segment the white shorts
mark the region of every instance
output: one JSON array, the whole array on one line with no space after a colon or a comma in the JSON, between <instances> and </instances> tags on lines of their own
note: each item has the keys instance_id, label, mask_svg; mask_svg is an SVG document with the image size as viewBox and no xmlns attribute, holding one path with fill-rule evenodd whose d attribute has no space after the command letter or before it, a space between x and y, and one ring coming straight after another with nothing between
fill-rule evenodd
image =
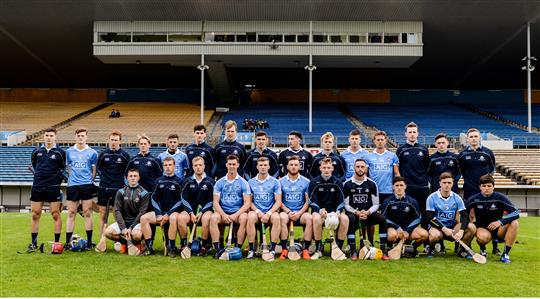
<instances>
[{"instance_id":1,"label":"white shorts","mask_svg":"<svg viewBox=\"0 0 540 299\"><path fill-rule=\"evenodd\" d=\"M121 231L117 222L115 222L108 227L110 227L114 229L117 234L121 234ZM141 228L141 227L140 223L136 225L133 229L134 230L140 230Z\"/></svg>"}]
</instances>

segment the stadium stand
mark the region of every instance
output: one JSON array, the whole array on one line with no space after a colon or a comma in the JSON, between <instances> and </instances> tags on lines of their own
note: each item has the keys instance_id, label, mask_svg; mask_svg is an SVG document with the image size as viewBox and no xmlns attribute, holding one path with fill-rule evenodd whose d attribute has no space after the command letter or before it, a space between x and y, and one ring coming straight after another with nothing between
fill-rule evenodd
<instances>
[{"instance_id":1,"label":"stadium stand","mask_svg":"<svg viewBox=\"0 0 540 299\"><path fill-rule=\"evenodd\" d=\"M194 124L200 123L200 107L194 104L162 103L115 103L106 109L99 110L87 116L74 121L64 128L59 130L57 138L58 143L72 143L74 140L74 128L85 127L89 130L88 139L88 143L105 143L110 132L114 129L120 130L123 134L123 143L135 143L137 139L137 135L143 133L147 134L151 139L153 143L162 143L166 142L166 137L172 133L177 133L180 137L179 144L185 144L190 143ZM121 118L108 118L113 108L121 112ZM205 110L205 124L207 125L215 111ZM36 141L42 142L41 138Z\"/></svg>"},{"instance_id":2,"label":"stadium stand","mask_svg":"<svg viewBox=\"0 0 540 299\"><path fill-rule=\"evenodd\" d=\"M46 128L57 124L76 115L91 109L101 104L103 102L75 102L67 104L66 102L37 102L27 101L23 102L3 101L0 104L2 108L0 111L0 130L26 130L28 135L37 132Z\"/></svg>"},{"instance_id":3,"label":"stadium stand","mask_svg":"<svg viewBox=\"0 0 540 299\"><path fill-rule=\"evenodd\" d=\"M501 138L514 141L514 145L540 145L540 136L536 134L527 132L514 127L508 126L501 122L490 119L478 114L470 112L459 106L449 105L424 105L418 106L414 105L348 105L348 108L361 120L367 125L376 127L387 132L390 137L400 144L405 142L404 127L408 122L413 121L418 124L420 133L420 142L426 144L432 144L434 136L441 132L445 132L448 136L458 139L460 133L465 133L468 128L472 127L476 127L483 133L491 133Z\"/></svg>"},{"instance_id":4,"label":"stadium stand","mask_svg":"<svg viewBox=\"0 0 540 299\"><path fill-rule=\"evenodd\" d=\"M522 125L523 126L528 126L528 114L526 105L473 105L476 107L484 111L492 113L497 116L501 118L502 120L513 121ZM536 128L540 128L540 105L536 104L531 106L532 110L532 126Z\"/></svg>"},{"instance_id":5,"label":"stadium stand","mask_svg":"<svg viewBox=\"0 0 540 299\"><path fill-rule=\"evenodd\" d=\"M232 109L224 116L223 121L232 120L236 121L239 126L239 130L241 130L241 124L245 118L259 119L263 119L267 121L269 125L269 129L264 129L272 138L272 143L275 144L287 145L287 134L292 130L299 130L303 135L304 139L304 143L314 145L320 144L320 136L328 131L332 132L337 137L337 141L340 146L345 146L348 142L348 135L350 131L355 128L344 116L335 105L314 104L313 109L313 133L308 133L308 108L307 104L290 104L268 105L264 104L260 105L246 106ZM368 139L364 133L362 139L363 144Z\"/></svg>"},{"instance_id":6,"label":"stadium stand","mask_svg":"<svg viewBox=\"0 0 540 299\"><path fill-rule=\"evenodd\" d=\"M496 158L496 162L498 171L506 175L514 178L526 184L535 185L540 185L540 151L536 149L532 150L520 149L515 149L513 150L498 150L494 151Z\"/></svg>"}]
</instances>

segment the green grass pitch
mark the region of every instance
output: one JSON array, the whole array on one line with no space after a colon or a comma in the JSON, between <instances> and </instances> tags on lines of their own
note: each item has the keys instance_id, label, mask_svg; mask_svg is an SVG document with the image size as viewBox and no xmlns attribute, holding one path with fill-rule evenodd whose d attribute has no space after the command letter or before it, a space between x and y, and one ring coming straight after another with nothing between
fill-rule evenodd
<instances>
[{"instance_id":1,"label":"green grass pitch","mask_svg":"<svg viewBox=\"0 0 540 299\"><path fill-rule=\"evenodd\" d=\"M445 256L438 255L431 260L422 256L414 259L402 259L398 261L333 261L328 257L318 261L276 261L268 263L261 260L221 261L206 257L194 257L189 260L173 259L160 255L148 257L131 257L114 252L112 242L108 242L108 252L104 254L93 252L70 252L60 255L35 253L31 254L18 254L29 242L30 213L0 213L0 281L2 297L115 297L119 296L126 297L221 297L236 296L281 297L368 297L373 296L396 297L438 296L483 297L540 297L540 218L528 217L520 219L520 230L517 243L511 251L512 265L499 262L497 257L490 255L487 264L481 265L457 257L449 252ZM53 240L51 215L43 214L39 239L39 243ZM78 215L76 231L84 237L83 220ZM156 249L161 250L161 237L158 231ZM449 241L446 248L453 248ZM473 249L479 249L473 241Z\"/></svg>"}]
</instances>

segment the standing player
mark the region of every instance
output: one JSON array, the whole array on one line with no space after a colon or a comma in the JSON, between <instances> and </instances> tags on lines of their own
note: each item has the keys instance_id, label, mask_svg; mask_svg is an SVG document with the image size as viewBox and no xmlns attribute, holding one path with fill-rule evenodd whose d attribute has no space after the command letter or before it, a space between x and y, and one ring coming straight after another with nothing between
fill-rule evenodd
<instances>
[{"instance_id":1,"label":"standing player","mask_svg":"<svg viewBox=\"0 0 540 299\"><path fill-rule=\"evenodd\" d=\"M219 225L228 225L233 222L236 223L238 228L236 245L243 244L245 239L247 220L247 212L251 206L251 194L249 184L238 173L238 169L240 165L240 159L234 155L228 156L226 165L227 169L226 175L217 181L214 188L213 203L214 213L210 221L210 233L214 247L217 251L215 257L218 258L221 253L220 230Z\"/></svg>"},{"instance_id":2,"label":"standing player","mask_svg":"<svg viewBox=\"0 0 540 299\"><path fill-rule=\"evenodd\" d=\"M194 211L200 210L200 221L202 228L202 242L201 255L206 256L207 247L211 247L209 226L211 217L213 213L213 192L215 181L205 173L205 162L204 158L200 156L195 156L191 163L194 173L193 175L186 178L183 182L182 194L182 199L188 202Z\"/></svg>"},{"instance_id":3,"label":"standing player","mask_svg":"<svg viewBox=\"0 0 540 299\"><path fill-rule=\"evenodd\" d=\"M249 179L255 177L257 174L257 162L260 157L265 157L269 159L270 167L269 174L274 177L278 177L279 173L278 159L277 154L268 148L267 147L268 140L268 136L266 132L262 131L258 131L255 135L255 143L256 147L249 152L248 157L244 166L244 178Z\"/></svg>"},{"instance_id":4,"label":"standing player","mask_svg":"<svg viewBox=\"0 0 540 299\"><path fill-rule=\"evenodd\" d=\"M426 203L426 215L430 224L429 233L429 248L427 251L428 257L433 257L434 244L443 240L443 238L452 241L462 240L465 244L470 244L475 232L475 226L469 223L469 216L467 212L463 201L460 196L452 191L452 187L454 183L453 174L445 172L440 175L440 189L429 196ZM458 254L466 258L467 252L463 250ZM459 213L459 222L455 221Z\"/></svg>"},{"instance_id":5,"label":"standing player","mask_svg":"<svg viewBox=\"0 0 540 299\"><path fill-rule=\"evenodd\" d=\"M443 172L448 172L453 175L454 183L452 189L454 193L458 193L458 182L461 176L458 164L458 155L448 150L448 144L449 146L448 137L443 133L439 133L435 138L435 146L437 147L437 151L430 156L430 163L428 169L428 173L431 190L434 192L440 188L439 184L440 176Z\"/></svg>"},{"instance_id":6,"label":"standing player","mask_svg":"<svg viewBox=\"0 0 540 299\"><path fill-rule=\"evenodd\" d=\"M379 208L379 201L377 184L371 179L366 176L368 169L368 165L364 159L357 159L354 164L355 173L354 176L345 182L343 187L345 200L344 199L346 213L349 219L349 224L347 236L349 245L351 250L351 256L352 260L356 260L358 256L356 249L356 241L355 237L356 231L360 225L363 227L369 225L379 225L380 248L383 253L383 260L387 260L386 249L387 227L386 220L384 216L377 212ZM373 244L372 238L369 243ZM360 247L364 246L362 241Z\"/></svg>"},{"instance_id":7,"label":"standing player","mask_svg":"<svg viewBox=\"0 0 540 299\"><path fill-rule=\"evenodd\" d=\"M358 129L353 129L349 134L349 147L345 151L340 154L344 160L346 164L346 172L345 179L349 179L354 176L355 170L354 164L357 159L365 159L369 153L367 150L363 149L360 145L361 141L360 132Z\"/></svg>"},{"instance_id":8,"label":"standing player","mask_svg":"<svg viewBox=\"0 0 540 299\"><path fill-rule=\"evenodd\" d=\"M407 194L418 201L423 218L422 227L427 228L427 219L425 218L426 204L427 197L429 196L429 182L427 172L430 163L429 152L427 148L417 142L418 134L418 127L413 121L406 125L406 131L405 135L407 139L406 143L402 145L397 149L396 154L399 160L399 174L405 178L407 186Z\"/></svg>"},{"instance_id":9,"label":"standing player","mask_svg":"<svg viewBox=\"0 0 540 299\"><path fill-rule=\"evenodd\" d=\"M467 132L467 140L469 144L464 150L460 152L458 156L459 166L464 180L463 189L465 202L472 196L480 192L479 183L480 177L487 174L493 174L495 171L495 157L492 151L488 148L481 145L481 138L480 131L475 128L470 128ZM493 237L493 247L492 254L500 254L500 250L498 248L498 239Z\"/></svg>"},{"instance_id":10,"label":"standing player","mask_svg":"<svg viewBox=\"0 0 540 299\"><path fill-rule=\"evenodd\" d=\"M128 185L118 191L115 198L114 213L116 222L107 227L105 234L106 237L114 241L119 241L122 245L120 253L127 253L127 244L126 239L138 242L142 240L143 236L140 223L140 219L147 211L149 203L149 193L138 184L140 176L137 169L130 169L127 173L127 177Z\"/></svg>"},{"instance_id":11,"label":"standing player","mask_svg":"<svg viewBox=\"0 0 540 299\"><path fill-rule=\"evenodd\" d=\"M289 157L297 155L300 159L300 174L305 177L309 179L309 170L313 162L313 158L310 152L306 150L301 147L302 135L299 131L291 131L288 136L289 147L280 153L278 159L281 175L282 176L288 173L286 168Z\"/></svg>"},{"instance_id":12,"label":"standing player","mask_svg":"<svg viewBox=\"0 0 540 299\"><path fill-rule=\"evenodd\" d=\"M348 217L340 212L344 209L344 197L341 180L332 175L333 170L332 158L325 158L321 160L319 167L321 174L313 179L310 183L309 187L310 201L312 212L314 236L317 250L310 259L319 259L322 255L322 244L321 242L324 222L329 213L333 212L338 214L339 222L339 226L336 241L339 248L341 248L346 237L349 221Z\"/></svg>"},{"instance_id":13,"label":"standing player","mask_svg":"<svg viewBox=\"0 0 540 299\"><path fill-rule=\"evenodd\" d=\"M214 150L211 146L206 143L206 127L201 124L199 125L195 125L193 130L194 132L193 134L194 142L186 147L185 151L189 162L192 162L195 157L199 156L204 159L204 166L205 172L208 177L212 177L212 173L214 166L214 158L215 154ZM193 168L188 168L187 172L187 176L193 176Z\"/></svg>"},{"instance_id":14,"label":"standing player","mask_svg":"<svg viewBox=\"0 0 540 299\"><path fill-rule=\"evenodd\" d=\"M126 174L129 169L138 169L140 176L139 184L146 190L153 190L154 182L158 178L162 175L162 169L161 164L158 159L153 156L150 152L150 148L151 144L149 137L145 135L138 136L138 141L139 153L130 160L126 169Z\"/></svg>"},{"instance_id":15,"label":"standing player","mask_svg":"<svg viewBox=\"0 0 540 299\"><path fill-rule=\"evenodd\" d=\"M508 197L498 192L494 192L495 182L491 175L485 175L479 178L479 183L481 192L469 198L466 202L466 208L470 210L470 216L475 218L476 234L477 243L480 245L481 255L487 256L486 245L492 239L505 240L505 248L500 260L505 263L510 263L509 253L517 237L519 225L518 221L519 215L519 210L515 208Z\"/></svg>"},{"instance_id":16,"label":"standing player","mask_svg":"<svg viewBox=\"0 0 540 299\"><path fill-rule=\"evenodd\" d=\"M416 252L417 247L428 240L428 232L420 226L422 218L419 206L416 200L410 196L405 194L406 187L405 178L397 176L393 180L393 188L394 194L384 201L380 209L382 214L386 217L388 226L387 237L387 242L396 242L400 239L404 240L405 242L412 241Z\"/></svg>"},{"instance_id":17,"label":"standing player","mask_svg":"<svg viewBox=\"0 0 540 299\"><path fill-rule=\"evenodd\" d=\"M256 237L256 224L260 223L265 224L271 224L271 229L270 236L271 242L270 251L275 256L275 248L276 244L279 239L281 229L279 211L282 201L282 196L281 187L278 180L270 175L268 172L270 168L270 162L268 158L264 157L260 157L257 163L258 174L248 181L253 196L251 206L251 210L248 214L247 231L249 249L247 257L249 259L253 258L255 249L254 244Z\"/></svg>"},{"instance_id":18,"label":"standing player","mask_svg":"<svg viewBox=\"0 0 540 299\"><path fill-rule=\"evenodd\" d=\"M375 181L379 189L379 198L381 203L393 194L393 187L392 181L395 176L399 176L399 161L396 155L386 149L387 139L387 134L383 131L379 131L374 134L373 141L375 145L375 149L365 158L368 163L369 177Z\"/></svg>"},{"instance_id":19,"label":"standing player","mask_svg":"<svg viewBox=\"0 0 540 299\"><path fill-rule=\"evenodd\" d=\"M332 174L336 177L341 180L345 177L346 161L336 152L338 151L334 152L334 137L331 132L327 132L321 136L321 145L322 151L313 157L313 162L311 166L310 172L311 178L315 178L321 174L320 169L320 161L326 158L330 158L333 166L334 170Z\"/></svg>"},{"instance_id":20,"label":"standing player","mask_svg":"<svg viewBox=\"0 0 540 299\"><path fill-rule=\"evenodd\" d=\"M40 219L44 202L48 202L51 215L54 221L54 238L55 242L59 242L62 225L62 220L60 216L62 203L61 184L63 177L62 173L65 168L66 152L55 145L57 129L49 128L44 131L44 144L40 147L33 150L31 160L34 173L34 177L30 197L32 213L31 226L31 243L28 245L27 252L34 252L37 248L37 240L38 236Z\"/></svg>"},{"instance_id":21,"label":"standing player","mask_svg":"<svg viewBox=\"0 0 540 299\"><path fill-rule=\"evenodd\" d=\"M226 175L228 171L226 165L228 156L233 155L237 156L239 160L239 167L245 164L246 158L246 150L243 144L239 143L237 140L237 125L235 121L229 120L224 124L225 130L225 139L215 147L216 161L214 176L217 179L219 179ZM241 168L237 170L241 176L243 174L243 170Z\"/></svg>"},{"instance_id":22,"label":"standing player","mask_svg":"<svg viewBox=\"0 0 540 299\"><path fill-rule=\"evenodd\" d=\"M117 191L125 186L125 180L124 173L130 158L129 154L121 148L122 133L114 129L109 136L109 147L101 152L98 157L97 169L100 179L98 194L98 202L100 217L100 233L104 233L102 231L106 216L105 214L107 205L112 206L114 205L114 201Z\"/></svg>"},{"instance_id":23,"label":"standing player","mask_svg":"<svg viewBox=\"0 0 540 299\"><path fill-rule=\"evenodd\" d=\"M285 260L288 254L287 243L287 239L289 232L289 221L293 221L295 224L304 226L304 248L302 254L303 260L309 260L310 257L308 249L311 244L313 228L312 215L308 212L309 206L309 198L308 191L310 180L299 174L300 166L300 157L296 156L292 156L288 158L287 167L288 173L280 179L280 183L282 191L282 203L280 217L281 229L281 233L280 237L281 241L282 251L280 259Z\"/></svg>"},{"instance_id":24,"label":"standing player","mask_svg":"<svg viewBox=\"0 0 540 299\"><path fill-rule=\"evenodd\" d=\"M68 215L66 225L66 245L69 250L71 238L72 237L75 223L75 218L80 200L82 203L82 208L85 221L85 226L88 244L85 249L89 250L93 247L92 240L93 229L92 210L93 198L96 192L96 188L93 182L96 175L96 168L98 155L96 151L87 145L87 130L84 128L80 128L75 131L76 140L76 144L66 151L66 165L68 173L67 201Z\"/></svg>"},{"instance_id":25,"label":"standing player","mask_svg":"<svg viewBox=\"0 0 540 299\"><path fill-rule=\"evenodd\" d=\"M486 147L482 146L481 143L480 130L472 128L467 131L467 138L469 145L462 151L458 155L459 166L461 170L464 179L464 183L463 187L465 200L468 200L472 196L480 192L480 189L478 183L481 176L494 173L495 169L495 157L492 151Z\"/></svg>"},{"instance_id":26,"label":"standing player","mask_svg":"<svg viewBox=\"0 0 540 299\"><path fill-rule=\"evenodd\" d=\"M154 255L153 244L153 239L151 225L160 225L163 229L167 229L168 243L163 245L168 249L169 256L174 257L176 249L175 244L177 227L181 227L180 234L182 240L181 244L185 246L187 238L187 224L190 220L190 216L194 220L195 216L189 204L181 199L182 182L179 177L175 174L175 159L172 157L166 157L163 161L164 175L160 177L155 181L150 202L152 207L152 211L145 213L141 218L141 227L145 240L147 250L146 255ZM165 226L168 224L168 230Z\"/></svg>"},{"instance_id":27,"label":"standing player","mask_svg":"<svg viewBox=\"0 0 540 299\"><path fill-rule=\"evenodd\" d=\"M186 172L189 168L189 164L188 160L187 155L178 148L178 144L179 138L177 134L170 134L167 139L167 143L168 147L166 151L159 154L158 157L162 164L166 157L172 157L175 161L175 174L182 180L184 179Z\"/></svg>"}]
</instances>

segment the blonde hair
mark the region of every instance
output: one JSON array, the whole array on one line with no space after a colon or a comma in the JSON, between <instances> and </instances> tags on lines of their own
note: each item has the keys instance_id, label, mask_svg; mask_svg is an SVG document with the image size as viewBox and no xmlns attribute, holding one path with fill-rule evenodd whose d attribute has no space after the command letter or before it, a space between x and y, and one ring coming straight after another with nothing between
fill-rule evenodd
<instances>
[{"instance_id":1,"label":"blonde hair","mask_svg":"<svg viewBox=\"0 0 540 299\"><path fill-rule=\"evenodd\" d=\"M236 128L234 129L238 129L237 123L235 121L231 120L230 120L226 122L224 126L225 129L228 129L233 126Z\"/></svg>"},{"instance_id":2,"label":"blonde hair","mask_svg":"<svg viewBox=\"0 0 540 299\"><path fill-rule=\"evenodd\" d=\"M149 144L151 144L151 140L150 139L147 135L143 133L144 134L137 135L137 144L139 144L141 139L145 139L147 140Z\"/></svg>"},{"instance_id":3,"label":"blonde hair","mask_svg":"<svg viewBox=\"0 0 540 299\"><path fill-rule=\"evenodd\" d=\"M331 132L327 132L323 134L320 139L321 140L321 144L324 140L328 139L332 139L333 142L334 140L334 136Z\"/></svg>"}]
</instances>

